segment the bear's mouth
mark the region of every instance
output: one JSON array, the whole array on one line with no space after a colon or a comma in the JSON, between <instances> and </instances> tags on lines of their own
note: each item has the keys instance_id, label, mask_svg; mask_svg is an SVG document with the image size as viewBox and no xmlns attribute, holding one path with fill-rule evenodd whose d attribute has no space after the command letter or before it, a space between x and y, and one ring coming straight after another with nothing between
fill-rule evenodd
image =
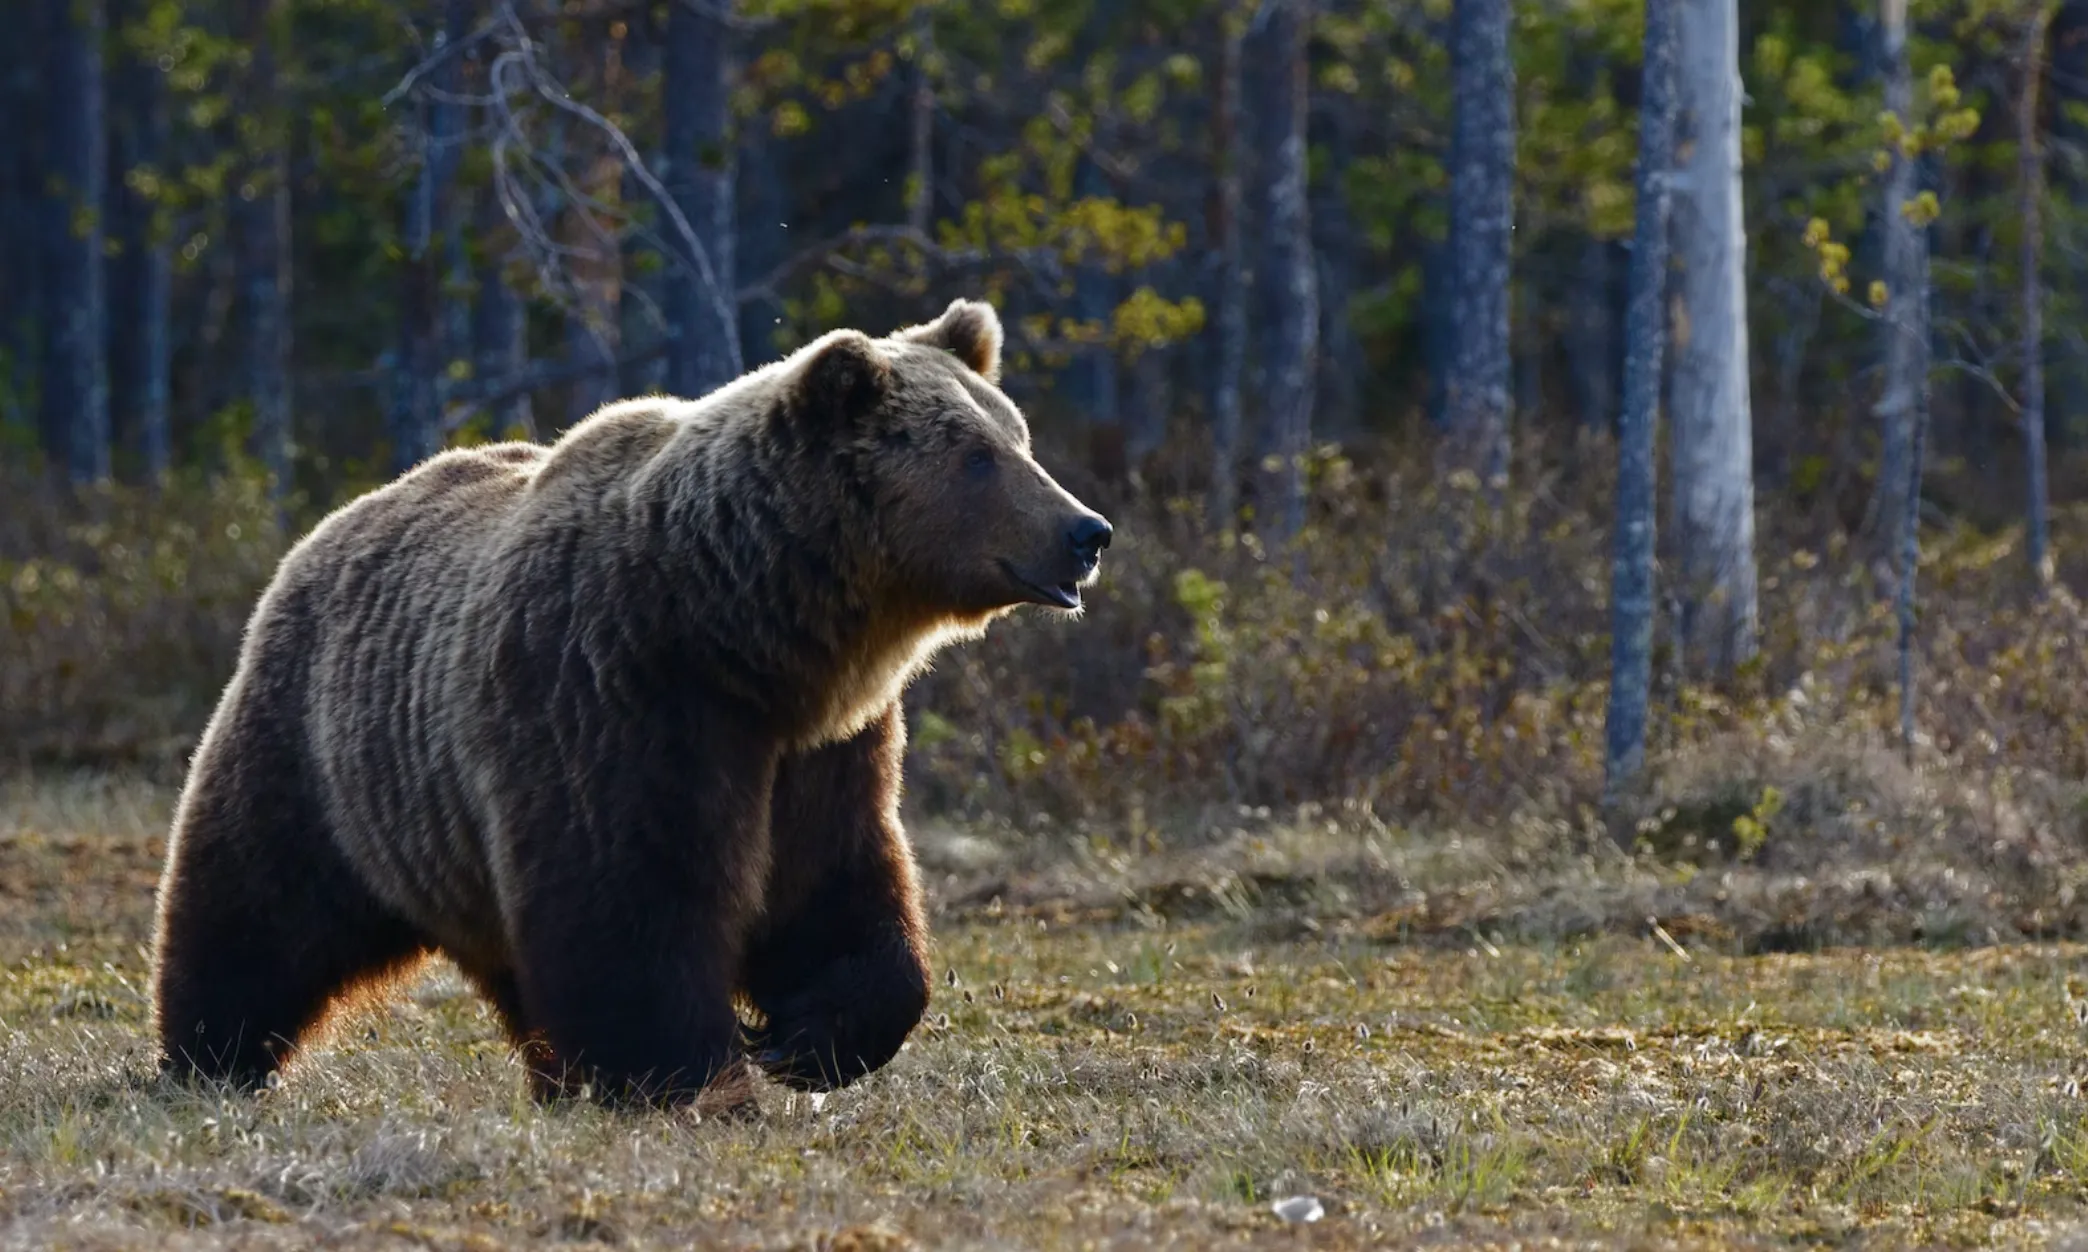
<instances>
[{"instance_id":1,"label":"bear's mouth","mask_svg":"<svg viewBox=\"0 0 2088 1252\"><path fill-rule=\"evenodd\" d=\"M1003 571L1010 579L1027 593L1026 600L1047 607L1076 612L1083 606L1079 581L1071 579L1054 582L1043 582L1023 576L1011 563L1004 560L999 563Z\"/></svg>"}]
</instances>

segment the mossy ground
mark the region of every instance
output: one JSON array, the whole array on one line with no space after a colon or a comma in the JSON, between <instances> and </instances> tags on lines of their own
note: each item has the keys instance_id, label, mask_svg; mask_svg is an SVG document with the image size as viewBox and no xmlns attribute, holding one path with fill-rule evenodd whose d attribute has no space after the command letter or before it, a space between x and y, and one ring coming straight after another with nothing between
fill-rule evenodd
<instances>
[{"instance_id":1,"label":"mossy ground","mask_svg":"<svg viewBox=\"0 0 2088 1252\"><path fill-rule=\"evenodd\" d=\"M2074 982L2088 949L2054 944L1741 956L1668 931L1497 942L1484 933L1318 922L1295 900L1164 921L1149 910L1097 910L1017 894L939 911L931 1019L892 1068L820 1103L765 1088L759 1118L732 1123L531 1104L486 1008L440 963L382 999L349 1009L281 1087L258 1099L174 1089L150 1075L144 987L164 792L105 786L0 792L0 1243L8 1246L481 1247L600 1243L624 1246L1453 1246L2067 1243L2088 1226L2088 1036ZM1324 1220L1287 1226L1270 1203L1298 1193L1320 1198Z\"/></svg>"}]
</instances>

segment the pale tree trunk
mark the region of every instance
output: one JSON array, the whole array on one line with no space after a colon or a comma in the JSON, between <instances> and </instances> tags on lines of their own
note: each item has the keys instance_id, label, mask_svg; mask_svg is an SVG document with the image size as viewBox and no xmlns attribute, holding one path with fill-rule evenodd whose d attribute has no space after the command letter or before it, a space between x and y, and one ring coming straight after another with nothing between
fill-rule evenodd
<instances>
[{"instance_id":1,"label":"pale tree trunk","mask_svg":"<svg viewBox=\"0 0 2088 1252\"><path fill-rule=\"evenodd\" d=\"M111 93L109 223L116 246L108 263L110 394L112 441L123 448L130 470L149 483L161 482L169 470L171 455L169 416L171 357L170 335L172 256L152 200L133 186L132 175L164 171L168 120L164 78L156 63L126 51ZM109 10L118 49L138 13L136 0L126 0Z\"/></svg>"},{"instance_id":2,"label":"pale tree trunk","mask_svg":"<svg viewBox=\"0 0 2088 1252\"><path fill-rule=\"evenodd\" d=\"M2061 0L2053 6L2045 52L2049 60L2045 90L2050 93L2050 138L2053 156L2047 174L2055 185L2047 192L2060 203L2079 203L2088 197L2088 179L2082 176L2088 162L2088 92L2088 0ZM2048 432L2065 438L2068 432L2087 430L2081 423L2088 408L2088 335L2069 318L2052 329L2063 350L2055 353L2048 370ZM2058 230L2058 243L2049 259L2061 290L2088 290L2088 251L2078 246L2080 231L2064 218L2047 226Z\"/></svg>"},{"instance_id":3,"label":"pale tree trunk","mask_svg":"<svg viewBox=\"0 0 2088 1252\"><path fill-rule=\"evenodd\" d=\"M429 118L436 190L433 201L443 239L445 278L440 296L439 343L443 367L469 360L471 275L464 233L468 214L456 191L468 137L469 107L465 100L467 53L456 53L433 76L437 97L431 104ZM455 46L470 37L480 0L446 0L443 36L445 46Z\"/></svg>"},{"instance_id":4,"label":"pale tree trunk","mask_svg":"<svg viewBox=\"0 0 2088 1252\"><path fill-rule=\"evenodd\" d=\"M1302 530L1304 515L1304 462L1310 443L1317 357L1318 293L1309 214L1307 145L1308 99L1306 44L1310 23L1310 0L1268 0L1256 20L1265 26L1256 42L1268 58L1265 97L1257 103L1263 247L1255 279L1271 354L1265 368L1265 401L1260 448L1264 465L1256 507L1262 531L1288 541Z\"/></svg>"},{"instance_id":5,"label":"pale tree trunk","mask_svg":"<svg viewBox=\"0 0 2088 1252\"><path fill-rule=\"evenodd\" d=\"M1315 234L1320 313L1319 341L1320 349L1315 419L1324 439L1339 442L1351 441L1361 432L1361 380L1367 368L1361 344L1353 330L1350 308L1356 278L1362 272L1360 232L1356 229L1347 194L1347 180L1353 161L1355 120L1346 97L1330 92L1317 108L1325 167L1315 187L1310 210Z\"/></svg>"},{"instance_id":6,"label":"pale tree trunk","mask_svg":"<svg viewBox=\"0 0 2088 1252\"><path fill-rule=\"evenodd\" d=\"M2027 549L2033 577L2040 594L2048 589L2055 575L2049 545L2044 362L2043 208L2045 192L2043 153L2038 123L2040 87L2044 71L2043 53L2054 6L2043 0L2037 0L2024 32L2020 58L2021 81L2018 104L2020 214L2022 218L2021 293L2022 306L2021 349L2024 361L2021 421L2026 453L2027 501Z\"/></svg>"},{"instance_id":7,"label":"pale tree trunk","mask_svg":"<svg viewBox=\"0 0 2088 1252\"><path fill-rule=\"evenodd\" d=\"M1218 531L1228 530L1237 523L1240 439L1242 428L1242 386L1247 340L1246 296L1241 217L1243 208L1241 123L1242 53L1241 13L1230 7L1222 16L1221 47L1213 144L1213 165L1216 172L1216 233L1219 260L1214 301L1216 345L1215 377L1212 395L1212 458L1209 503L1211 525Z\"/></svg>"},{"instance_id":8,"label":"pale tree trunk","mask_svg":"<svg viewBox=\"0 0 2088 1252\"><path fill-rule=\"evenodd\" d=\"M252 406L252 448L269 477L270 491L279 499L290 488L293 451L290 382L290 213L285 136L280 126L266 126L237 192L233 224L240 240L240 281L247 319L245 383ZM260 111L259 116L281 115L283 107L277 92L275 0L246 0L243 27L252 55L246 87L249 107Z\"/></svg>"},{"instance_id":9,"label":"pale tree trunk","mask_svg":"<svg viewBox=\"0 0 2088 1252\"><path fill-rule=\"evenodd\" d=\"M674 231L666 232L677 253L667 286L667 315L674 338L667 380L671 392L696 398L737 377L742 368L735 286L734 152L729 105L732 70L731 0L704 0L702 4L676 3L670 6L664 71L666 187L694 233L694 248Z\"/></svg>"},{"instance_id":10,"label":"pale tree trunk","mask_svg":"<svg viewBox=\"0 0 2088 1252\"><path fill-rule=\"evenodd\" d=\"M417 102L416 136L419 140L421 173L407 191L402 235L405 253L400 260L398 370L391 425L391 468L394 475L403 473L435 453L439 446L438 368L438 272L431 245L434 214L434 188L426 123L428 108Z\"/></svg>"},{"instance_id":11,"label":"pale tree trunk","mask_svg":"<svg viewBox=\"0 0 2088 1252\"><path fill-rule=\"evenodd\" d=\"M1907 494L1917 472L1912 457L1915 426L1922 420L1930 365L1930 333L1926 313L1929 266L1927 231L1910 221L1906 210L1920 192L1919 158L1896 152L1886 177L1883 203L1885 304L1883 327L1884 383L1875 411L1880 420L1881 457L1869 526L1888 567L1900 548L1898 527L1907 510ZM1913 85L1908 46L1907 0L1883 0L1881 11L1881 51L1884 62L1886 111L1899 118L1904 131L1913 131ZM1884 576L1888 590L1897 570Z\"/></svg>"},{"instance_id":12,"label":"pale tree trunk","mask_svg":"<svg viewBox=\"0 0 2088 1252\"><path fill-rule=\"evenodd\" d=\"M1446 390L1446 419L1452 464L1475 473L1493 491L1505 484L1509 460L1510 375L1509 316L1515 157L1514 79L1508 39L1511 11L1509 0L1453 0L1453 124L1451 142L1450 241L1453 299L1453 337Z\"/></svg>"},{"instance_id":13,"label":"pale tree trunk","mask_svg":"<svg viewBox=\"0 0 2088 1252\"><path fill-rule=\"evenodd\" d=\"M12 124L0 126L0 291L7 295L0 303L0 368L8 385L0 386L0 420L34 427L41 418L26 407L38 366L39 326L44 313L42 240L43 132L39 71L46 43L41 27L42 11L31 11L13 39L0 43L0 115L12 119Z\"/></svg>"},{"instance_id":14,"label":"pale tree trunk","mask_svg":"<svg viewBox=\"0 0 2088 1252\"><path fill-rule=\"evenodd\" d=\"M102 213L105 172L103 49L106 27L101 0L47 0L45 19L51 43L46 65L44 231L44 356L41 429L51 466L76 485L100 481L110 476L110 453Z\"/></svg>"},{"instance_id":15,"label":"pale tree trunk","mask_svg":"<svg viewBox=\"0 0 2088 1252\"><path fill-rule=\"evenodd\" d=\"M1756 651L1756 590L1744 222L1742 217L1737 0L1681 0L1678 79L1688 146L1674 203L1674 233L1680 245L1686 330L1678 346L1671 411L1675 540L1680 559L1678 596L1686 655L1697 672L1726 677Z\"/></svg>"},{"instance_id":16,"label":"pale tree trunk","mask_svg":"<svg viewBox=\"0 0 2088 1252\"><path fill-rule=\"evenodd\" d=\"M438 452L443 444L440 379L446 364L464 348L454 337L454 297L444 297L442 276L445 265L454 267L455 257L439 255L435 244L438 221L449 226L444 235L453 239L455 218L449 199L463 144L464 120L461 102L462 58L452 54L430 76L428 93L416 101L419 172L409 193L405 213L400 296L399 376L392 423L392 472L401 473ZM467 36L471 20L471 0L448 0L444 25L436 34L438 48Z\"/></svg>"},{"instance_id":17,"label":"pale tree trunk","mask_svg":"<svg viewBox=\"0 0 2088 1252\"><path fill-rule=\"evenodd\" d=\"M504 262L510 234L498 196L489 190L480 193L476 237L483 252L475 282L477 293L472 315L471 332L474 374L485 386L501 387L520 376L528 364L525 311L521 299L507 279ZM520 390L490 406L493 428L497 437L517 433L533 440L537 436L530 397L526 390Z\"/></svg>"},{"instance_id":18,"label":"pale tree trunk","mask_svg":"<svg viewBox=\"0 0 2088 1252\"><path fill-rule=\"evenodd\" d=\"M623 281L619 289L618 338L625 351L652 343L664 330L664 275L655 241L636 229L625 232L621 245ZM634 112L651 85L654 90L665 90L660 64L664 29L655 24L652 13L644 9L630 16L621 55L624 90ZM614 385L622 397L659 393L665 390L667 362L665 353L617 369ZM621 171L621 202L636 207L646 195L639 169L628 165ZM645 157L647 167L657 170L665 161L656 144Z\"/></svg>"},{"instance_id":19,"label":"pale tree trunk","mask_svg":"<svg viewBox=\"0 0 2088 1252\"><path fill-rule=\"evenodd\" d=\"M626 166L620 151L603 132L589 125L569 127L567 145L571 182L579 195L565 205L557 226L566 253L570 300L565 310L567 358L574 371L567 392L566 425L574 425L617 398L624 280L624 252L613 232L621 208ZM570 82L585 82L593 95L614 108L622 93L623 50L600 28L588 23L568 46Z\"/></svg>"},{"instance_id":20,"label":"pale tree trunk","mask_svg":"<svg viewBox=\"0 0 2088 1252\"><path fill-rule=\"evenodd\" d=\"M933 148L936 101L933 77L934 44L931 7L924 3L914 10L911 25L913 49L909 105L909 170L906 190L908 226L916 232L925 234L932 220L934 180Z\"/></svg>"},{"instance_id":21,"label":"pale tree trunk","mask_svg":"<svg viewBox=\"0 0 2088 1252\"><path fill-rule=\"evenodd\" d=\"M1666 295L1676 114L1677 0L1646 0L1640 145L1638 158L1635 239L1630 265L1622 412L1618 420L1619 455L1612 592L1612 673L1606 724L1605 784L1612 801L1644 770L1654 614L1657 475L1655 442L1666 341Z\"/></svg>"}]
</instances>

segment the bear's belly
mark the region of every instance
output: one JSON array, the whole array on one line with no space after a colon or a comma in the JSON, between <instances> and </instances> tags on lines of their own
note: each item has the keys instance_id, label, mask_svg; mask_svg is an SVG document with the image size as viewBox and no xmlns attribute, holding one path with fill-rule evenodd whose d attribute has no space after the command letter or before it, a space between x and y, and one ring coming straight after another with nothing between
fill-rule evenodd
<instances>
[{"instance_id":1,"label":"bear's belly","mask_svg":"<svg viewBox=\"0 0 2088 1252\"><path fill-rule=\"evenodd\" d=\"M451 796L438 796L431 787L418 803L394 810L350 804L337 821L335 834L346 857L370 890L435 943L459 957L497 954L503 945L498 907L478 820Z\"/></svg>"}]
</instances>

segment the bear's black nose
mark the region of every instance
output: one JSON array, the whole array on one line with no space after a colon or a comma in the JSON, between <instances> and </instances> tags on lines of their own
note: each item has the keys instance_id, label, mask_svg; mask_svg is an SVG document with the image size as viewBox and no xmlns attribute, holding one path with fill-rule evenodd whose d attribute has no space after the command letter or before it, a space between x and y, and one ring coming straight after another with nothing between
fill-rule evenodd
<instances>
[{"instance_id":1,"label":"bear's black nose","mask_svg":"<svg viewBox=\"0 0 2088 1252\"><path fill-rule=\"evenodd\" d=\"M1075 522L1067 534L1068 541L1076 556L1084 566L1091 566L1098 562L1101 550L1108 546L1113 532L1111 525L1103 518L1089 514Z\"/></svg>"}]
</instances>

